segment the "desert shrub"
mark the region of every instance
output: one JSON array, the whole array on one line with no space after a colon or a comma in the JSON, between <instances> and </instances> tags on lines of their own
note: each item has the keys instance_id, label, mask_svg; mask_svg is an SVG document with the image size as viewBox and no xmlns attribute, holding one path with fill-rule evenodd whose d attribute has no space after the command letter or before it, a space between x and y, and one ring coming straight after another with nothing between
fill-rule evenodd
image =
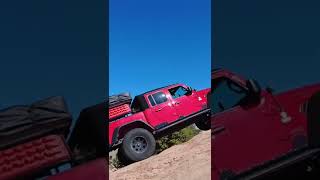
<instances>
[{"instance_id":1,"label":"desert shrub","mask_svg":"<svg viewBox=\"0 0 320 180\"><path fill-rule=\"evenodd\" d=\"M189 140L200 132L200 130L195 128L193 125L192 125L171 134L165 136L157 140L157 153L159 153L166 149L170 148L172 146L183 143Z\"/></svg>"},{"instance_id":2,"label":"desert shrub","mask_svg":"<svg viewBox=\"0 0 320 180\"><path fill-rule=\"evenodd\" d=\"M115 168L118 168L116 169L123 167L124 167L124 163L123 165L119 160L117 156L116 156L111 159L109 159L109 164Z\"/></svg>"}]
</instances>

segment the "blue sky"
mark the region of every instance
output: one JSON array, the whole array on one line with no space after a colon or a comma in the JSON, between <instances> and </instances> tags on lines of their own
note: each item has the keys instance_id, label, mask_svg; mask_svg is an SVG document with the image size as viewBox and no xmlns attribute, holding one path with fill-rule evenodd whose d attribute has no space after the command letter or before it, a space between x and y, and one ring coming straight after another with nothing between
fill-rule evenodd
<instances>
[{"instance_id":1,"label":"blue sky","mask_svg":"<svg viewBox=\"0 0 320 180\"><path fill-rule=\"evenodd\" d=\"M320 26L318 22L320 18L320 1L306 1L290 0L284 0L280 1L274 0L265 1L245 0L235 0L232 5L226 1L216 1L214 12L215 11L214 23L215 29L215 48L213 52L214 56L212 67L223 67L242 74L247 77L253 77L262 83L262 85L269 85L280 91L314 83L320 83L320 73L319 69L320 65Z\"/></svg>"},{"instance_id":2,"label":"blue sky","mask_svg":"<svg viewBox=\"0 0 320 180\"><path fill-rule=\"evenodd\" d=\"M34 101L51 96L58 95L64 96L74 117L77 118L79 111L88 106L101 102L106 99L107 85L107 64L105 46L106 30L105 23L107 20L101 14L106 11L102 5L95 1L88 3L84 0L76 0L66 1L62 0L50 1L20 1L2 1L0 8L0 78L1 85L0 102L0 108L18 104L28 104ZM83 13L85 9L87 13Z\"/></svg>"},{"instance_id":3,"label":"blue sky","mask_svg":"<svg viewBox=\"0 0 320 180\"><path fill-rule=\"evenodd\" d=\"M187 84L197 89L210 87L211 47L210 43L211 33L211 29L210 0L203 0L199 1L189 0L163 0L159 1L141 0L110 0L110 19L109 64L109 92L111 95L123 92L129 92L133 95L166 85L179 82Z\"/></svg>"}]
</instances>

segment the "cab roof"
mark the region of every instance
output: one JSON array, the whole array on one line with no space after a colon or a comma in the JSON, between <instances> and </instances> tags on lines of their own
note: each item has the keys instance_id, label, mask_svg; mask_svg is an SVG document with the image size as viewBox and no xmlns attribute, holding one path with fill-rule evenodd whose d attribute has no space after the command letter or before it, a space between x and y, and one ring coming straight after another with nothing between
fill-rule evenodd
<instances>
[{"instance_id":1,"label":"cab roof","mask_svg":"<svg viewBox=\"0 0 320 180\"><path fill-rule=\"evenodd\" d=\"M227 77L236 81L242 84L245 84L246 80L245 78L239 75L234 73L234 72L227 70L228 69L216 68L218 69L213 69L211 72L211 78L212 80L220 77Z\"/></svg>"},{"instance_id":2,"label":"cab roof","mask_svg":"<svg viewBox=\"0 0 320 180\"><path fill-rule=\"evenodd\" d=\"M179 83L174 83L176 84L173 84L165 86L158 88L145 92L139 95L143 95L148 94L152 92L160 90L170 88L168 87L180 85Z\"/></svg>"},{"instance_id":3,"label":"cab roof","mask_svg":"<svg viewBox=\"0 0 320 180\"><path fill-rule=\"evenodd\" d=\"M175 83L177 84L173 84L158 88L148 91L134 97L134 98L131 105L134 104L138 104L139 108L139 111L143 111L149 108L149 106L144 96L146 94L156 91L168 88L173 86L180 85L179 83Z\"/></svg>"}]
</instances>

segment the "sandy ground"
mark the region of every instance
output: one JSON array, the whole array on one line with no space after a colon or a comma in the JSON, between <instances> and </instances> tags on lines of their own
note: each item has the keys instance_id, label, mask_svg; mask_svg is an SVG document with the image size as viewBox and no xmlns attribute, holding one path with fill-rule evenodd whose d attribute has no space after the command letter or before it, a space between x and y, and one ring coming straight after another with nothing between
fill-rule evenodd
<instances>
[{"instance_id":1,"label":"sandy ground","mask_svg":"<svg viewBox=\"0 0 320 180\"><path fill-rule=\"evenodd\" d=\"M170 148L157 155L151 157L143 161L135 163L125 167L118 169L110 169L109 171L110 179L115 180L210 180L211 174L211 147L210 143L211 131L204 131L199 134L187 142Z\"/></svg>"}]
</instances>

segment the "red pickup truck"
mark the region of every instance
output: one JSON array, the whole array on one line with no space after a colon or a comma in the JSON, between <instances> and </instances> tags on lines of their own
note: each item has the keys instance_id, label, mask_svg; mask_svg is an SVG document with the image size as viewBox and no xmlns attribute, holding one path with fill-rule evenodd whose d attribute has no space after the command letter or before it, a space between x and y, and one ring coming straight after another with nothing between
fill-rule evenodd
<instances>
[{"instance_id":1,"label":"red pickup truck","mask_svg":"<svg viewBox=\"0 0 320 180\"><path fill-rule=\"evenodd\" d=\"M212 70L212 91L210 95L210 105L212 114L211 118L212 132L212 179L252 179L269 177L286 168L294 166L304 167L309 170L313 167L319 167L320 143L320 122L318 118L320 115L320 84L311 85L276 94L275 94L271 88L261 89L258 83L254 80L250 79L248 80L236 74L226 70L220 69Z\"/></svg>"},{"instance_id":2,"label":"red pickup truck","mask_svg":"<svg viewBox=\"0 0 320 180\"><path fill-rule=\"evenodd\" d=\"M152 90L135 97L132 102L128 94L124 94L109 97L109 151L119 148L118 155L119 159L125 163L138 161L150 157L155 151L156 144L155 139L172 132L183 128L194 123L201 129L206 130L210 129L210 110L207 106L207 95L210 90L209 88L199 91L197 91L183 84L176 84Z\"/></svg>"}]
</instances>

